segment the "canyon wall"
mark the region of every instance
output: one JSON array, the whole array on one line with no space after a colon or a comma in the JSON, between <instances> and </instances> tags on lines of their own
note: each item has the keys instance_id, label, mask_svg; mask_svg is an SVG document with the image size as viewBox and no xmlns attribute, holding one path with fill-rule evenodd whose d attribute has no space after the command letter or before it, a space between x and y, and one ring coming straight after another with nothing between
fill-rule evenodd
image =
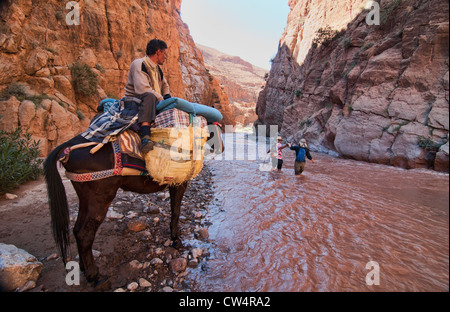
<instances>
[{"instance_id":1,"label":"canyon wall","mask_svg":"<svg viewBox=\"0 0 450 312\"><path fill-rule=\"evenodd\" d=\"M0 117L0 130L10 131L19 126L32 134L33 139L40 140L41 153L46 156L52 148L82 132L88 127L90 118L94 116L100 100L107 97L119 98L123 96L129 66L133 60L144 56L148 41L154 38L163 39L169 45L167 62L162 68L170 86L172 96L182 97L190 101L213 106L221 111L224 116L224 123L234 124L234 118L226 96L216 80L206 70L201 52L196 48L187 26L180 17L181 0L136 0L129 2L105 0L89 0L79 2L79 25L74 24L75 7L65 6L69 1L49 1L2 1L0 15ZM88 82L80 92L79 82L74 79L75 75ZM76 73L73 64L80 65Z\"/></svg>"},{"instance_id":2,"label":"canyon wall","mask_svg":"<svg viewBox=\"0 0 450 312\"><path fill-rule=\"evenodd\" d=\"M368 25L366 18L372 14L375 7L365 8L367 1L356 0L336 1L289 0L291 10L285 31L281 38L278 53L274 59L267 84L259 96L257 106L258 120L255 124L278 125L283 136L295 142L305 137L313 151L324 152L358 160L391 165L406 168L433 168L440 171L448 171L449 157L448 135L449 125L449 2L445 0L380 0L380 25Z\"/></svg>"},{"instance_id":3,"label":"canyon wall","mask_svg":"<svg viewBox=\"0 0 450 312\"><path fill-rule=\"evenodd\" d=\"M264 77L268 71L253 65L237 56L232 56L208 47L197 44L197 46L201 51L207 68L212 75L220 82L229 98L229 103L235 117L236 123L244 127L254 123L257 118L255 109L258 95L265 83Z\"/></svg>"}]
</instances>

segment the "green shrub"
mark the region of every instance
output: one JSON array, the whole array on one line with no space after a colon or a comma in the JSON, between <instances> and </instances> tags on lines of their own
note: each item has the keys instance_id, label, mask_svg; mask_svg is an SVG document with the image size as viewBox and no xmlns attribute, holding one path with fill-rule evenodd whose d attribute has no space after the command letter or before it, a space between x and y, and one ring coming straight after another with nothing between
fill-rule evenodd
<instances>
[{"instance_id":1,"label":"green shrub","mask_svg":"<svg viewBox=\"0 0 450 312\"><path fill-rule=\"evenodd\" d=\"M15 82L13 82L13 83L3 90L0 94L0 100L7 100L13 96L14 96L20 101L22 101L26 99L27 95L25 91L25 86L22 84Z\"/></svg>"},{"instance_id":2,"label":"green shrub","mask_svg":"<svg viewBox=\"0 0 450 312\"><path fill-rule=\"evenodd\" d=\"M361 47L361 50L364 51L374 46L374 42L370 42Z\"/></svg>"},{"instance_id":3,"label":"green shrub","mask_svg":"<svg viewBox=\"0 0 450 312\"><path fill-rule=\"evenodd\" d=\"M302 130L304 128L306 127L304 126L309 127L312 123L312 121L308 118L305 119L299 122L299 129Z\"/></svg>"},{"instance_id":4,"label":"green shrub","mask_svg":"<svg viewBox=\"0 0 450 312\"><path fill-rule=\"evenodd\" d=\"M76 112L78 119L81 121L85 119L85 116L81 110L77 109Z\"/></svg>"},{"instance_id":5,"label":"green shrub","mask_svg":"<svg viewBox=\"0 0 450 312\"><path fill-rule=\"evenodd\" d=\"M409 121L404 121L402 122L395 127L394 127L392 131L395 132L399 132L402 127L407 125L411 122Z\"/></svg>"},{"instance_id":6,"label":"green shrub","mask_svg":"<svg viewBox=\"0 0 450 312\"><path fill-rule=\"evenodd\" d=\"M51 99L53 98L45 94L41 94L33 95L27 94L25 90L25 86L21 83L13 82L12 84L3 90L0 94L0 100L7 100L13 96L17 98L20 102L24 100L28 100L32 101L35 105L36 107L40 107L41 105L42 100L47 99Z\"/></svg>"},{"instance_id":7,"label":"green shrub","mask_svg":"<svg viewBox=\"0 0 450 312\"><path fill-rule=\"evenodd\" d=\"M383 25L387 22L392 12L400 5L402 1L400 0L394 0L388 4L387 7L383 10L382 11L380 15L380 24Z\"/></svg>"},{"instance_id":8,"label":"green shrub","mask_svg":"<svg viewBox=\"0 0 450 312\"><path fill-rule=\"evenodd\" d=\"M31 95L26 97L26 99L32 101L35 105L37 107L41 107L41 103L44 99L48 99L52 100L52 97L49 96L45 94L40 94L38 95Z\"/></svg>"},{"instance_id":9,"label":"green shrub","mask_svg":"<svg viewBox=\"0 0 450 312\"><path fill-rule=\"evenodd\" d=\"M55 16L56 20L60 22L64 22L65 20L65 15L64 10L60 10L62 9L55 11Z\"/></svg>"},{"instance_id":10,"label":"green shrub","mask_svg":"<svg viewBox=\"0 0 450 312\"><path fill-rule=\"evenodd\" d=\"M103 74L105 74L106 70L100 65L102 64L97 63L95 67L95 68L101 72Z\"/></svg>"},{"instance_id":11,"label":"green shrub","mask_svg":"<svg viewBox=\"0 0 450 312\"><path fill-rule=\"evenodd\" d=\"M334 30L329 26L324 27L326 28L320 28L317 32L315 37L313 40L313 46L316 47L320 44L325 45L323 46L327 46L340 34L335 30Z\"/></svg>"},{"instance_id":12,"label":"green shrub","mask_svg":"<svg viewBox=\"0 0 450 312\"><path fill-rule=\"evenodd\" d=\"M345 37L347 38L344 38L342 42L343 42L343 45L345 49L347 49L351 47L351 38Z\"/></svg>"},{"instance_id":13,"label":"green shrub","mask_svg":"<svg viewBox=\"0 0 450 312\"><path fill-rule=\"evenodd\" d=\"M354 60L350 65L348 69L343 75L343 76L345 79L348 75L354 68L357 64Z\"/></svg>"},{"instance_id":14,"label":"green shrub","mask_svg":"<svg viewBox=\"0 0 450 312\"><path fill-rule=\"evenodd\" d=\"M74 62L70 69L72 78L72 84L74 89L76 93L82 96L91 96L97 94L98 78L96 73L86 64L82 64L78 62Z\"/></svg>"},{"instance_id":15,"label":"green shrub","mask_svg":"<svg viewBox=\"0 0 450 312\"><path fill-rule=\"evenodd\" d=\"M39 142L33 141L31 139L31 134L22 135L22 129L18 128L10 134L0 129L0 194L3 194L30 180L36 180L42 173L42 160L39 159Z\"/></svg>"},{"instance_id":16,"label":"green shrub","mask_svg":"<svg viewBox=\"0 0 450 312\"><path fill-rule=\"evenodd\" d=\"M427 138L420 136L418 139L418 146L428 151L432 151L437 152L443 144L440 144L436 142L434 142L431 138Z\"/></svg>"}]
</instances>

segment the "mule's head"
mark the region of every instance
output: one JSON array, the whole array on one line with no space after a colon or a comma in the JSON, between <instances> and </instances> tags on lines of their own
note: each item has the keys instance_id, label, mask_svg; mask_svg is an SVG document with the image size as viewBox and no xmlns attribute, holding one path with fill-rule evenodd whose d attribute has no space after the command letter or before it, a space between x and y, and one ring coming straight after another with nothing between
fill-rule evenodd
<instances>
[{"instance_id":1,"label":"mule's head","mask_svg":"<svg viewBox=\"0 0 450 312\"><path fill-rule=\"evenodd\" d=\"M223 142L222 137L223 127L220 123L216 122L208 124L208 126L209 138L207 142L208 144L211 148L210 152L212 153L219 154L223 153L225 148Z\"/></svg>"}]
</instances>

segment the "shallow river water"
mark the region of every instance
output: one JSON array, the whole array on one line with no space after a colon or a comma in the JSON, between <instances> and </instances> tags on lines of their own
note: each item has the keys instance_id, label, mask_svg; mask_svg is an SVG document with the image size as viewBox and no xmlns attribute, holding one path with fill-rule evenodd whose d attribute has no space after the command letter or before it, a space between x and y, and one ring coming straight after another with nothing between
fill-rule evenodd
<instances>
[{"instance_id":1,"label":"shallow river water","mask_svg":"<svg viewBox=\"0 0 450 312\"><path fill-rule=\"evenodd\" d=\"M307 160L306 171L300 176L294 176L294 152L287 148L283 151L284 163L282 172L260 170L263 160L206 160L214 175L215 200L209 209L211 255L207 262L192 273L190 278L194 291L283 291L287 292L312 291L449 291L449 175L426 170L407 170L386 166L342 159L312 152L315 164ZM235 139L237 145L247 143L240 139ZM226 140L230 141L233 137L229 135Z\"/></svg>"}]
</instances>

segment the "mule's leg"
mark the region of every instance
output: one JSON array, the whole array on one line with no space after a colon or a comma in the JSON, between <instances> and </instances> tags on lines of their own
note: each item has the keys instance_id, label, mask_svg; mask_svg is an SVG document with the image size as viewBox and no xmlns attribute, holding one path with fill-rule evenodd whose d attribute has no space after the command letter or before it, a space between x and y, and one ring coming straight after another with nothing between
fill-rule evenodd
<instances>
[{"instance_id":1,"label":"mule's leg","mask_svg":"<svg viewBox=\"0 0 450 312\"><path fill-rule=\"evenodd\" d=\"M81 251L80 247L82 243L82 241L80 235L80 231L86 220L87 213L88 209L88 199L87 197L79 196L79 209L78 214L73 230L74 236L76 240L79 257L80 270L84 273L86 271L86 267L83 260L84 260L80 255L82 254Z\"/></svg>"},{"instance_id":2,"label":"mule's leg","mask_svg":"<svg viewBox=\"0 0 450 312\"><path fill-rule=\"evenodd\" d=\"M75 189L80 200L80 208L78 217L74 229L74 233L77 243L80 261L80 268L84 270L85 276L88 281L96 283L99 281L99 271L95 263L92 251L92 246L98 229L105 217L109 206L116 194L118 187L115 183L109 183L112 181L103 180L102 182L98 181L79 183L73 183Z\"/></svg>"},{"instance_id":3,"label":"mule's leg","mask_svg":"<svg viewBox=\"0 0 450 312\"><path fill-rule=\"evenodd\" d=\"M170 224L171 238L173 242L173 247L179 249L183 247L180 237L180 233L178 224L180 215L181 202L187 187L188 181L178 186L173 186L169 187L169 191L171 200L171 222Z\"/></svg>"}]
</instances>

